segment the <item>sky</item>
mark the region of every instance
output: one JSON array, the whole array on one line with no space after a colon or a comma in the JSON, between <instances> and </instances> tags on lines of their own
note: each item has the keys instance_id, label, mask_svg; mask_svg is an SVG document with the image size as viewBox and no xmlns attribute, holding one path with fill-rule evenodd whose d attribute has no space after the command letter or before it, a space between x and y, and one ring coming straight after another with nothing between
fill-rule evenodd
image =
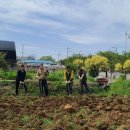
<instances>
[{"instance_id":1,"label":"sky","mask_svg":"<svg viewBox=\"0 0 130 130\"><path fill-rule=\"evenodd\" d=\"M24 56L34 56L37 58L44 56L50 55L57 60L67 57L67 47L68 49L68 54L70 57L73 53L86 55L94 54L100 51L104 51L109 50L113 51L117 50L119 52L125 51L126 38L125 35L126 32L130 33L130 0L0 0L0 40L14 41L16 45L17 56L22 56L22 49ZM127 49L129 52L130 46L130 39L127 39Z\"/></svg>"}]
</instances>

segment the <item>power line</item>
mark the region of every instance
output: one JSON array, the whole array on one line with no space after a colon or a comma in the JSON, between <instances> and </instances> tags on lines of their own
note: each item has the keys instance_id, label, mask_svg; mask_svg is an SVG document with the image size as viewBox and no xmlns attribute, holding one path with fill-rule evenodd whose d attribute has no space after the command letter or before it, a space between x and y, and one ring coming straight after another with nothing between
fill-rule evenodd
<instances>
[{"instance_id":1,"label":"power line","mask_svg":"<svg viewBox=\"0 0 130 130\"><path fill-rule=\"evenodd\" d=\"M52 49L66 49L63 47L49 47L38 45L37 46L33 45L25 45L25 43L24 46L31 48L39 48ZM19 46L23 45L23 44L16 44L16 47Z\"/></svg>"}]
</instances>

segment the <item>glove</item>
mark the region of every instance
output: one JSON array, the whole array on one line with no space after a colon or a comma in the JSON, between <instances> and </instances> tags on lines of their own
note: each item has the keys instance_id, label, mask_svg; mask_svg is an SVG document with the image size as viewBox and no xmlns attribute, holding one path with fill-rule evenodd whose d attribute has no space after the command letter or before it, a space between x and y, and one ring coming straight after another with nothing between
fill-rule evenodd
<instances>
[{"instance_id":1,"label":"glove","mask_svg":"<svg viewBox=\"0 0 130 130\"><path fill-rule=\"evenodd\" d=\"M24 84L24 81L20 81L20 84Z\"/></svg>"}]
</instances>

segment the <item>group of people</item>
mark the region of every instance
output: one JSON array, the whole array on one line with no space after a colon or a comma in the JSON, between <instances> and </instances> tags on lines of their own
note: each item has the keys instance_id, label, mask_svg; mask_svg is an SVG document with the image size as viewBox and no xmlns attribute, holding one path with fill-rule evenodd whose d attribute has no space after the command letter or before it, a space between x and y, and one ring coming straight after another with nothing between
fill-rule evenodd
<instances>
[{"instance_id":1,"label":"group of people","mask_svg":"<svg viewBox=\"0 0 130 130\"><path fill-rule=\"evenodd\" d=\"M47 77L49 73L48 70L46 70L42 64L39 67L38 72L37 70L36 79L37 77L39 81L39 85L40 95L43 96L48 96L48 88ZM66 66L66 68L64 72L64 79L66 83L66 91L68 95L72 94L73 90L73 84L74 76L74 72L70 66L68 66L70 65ZM25 81L26 75L26 73L24 65L21 65L20 68L20 70L18 70L16 78L16 96L18 96L19 92L18 93L19 85L22 85L24 87L26 95L30 94L28 92L28 91L27 87L24 81ZM84 93L83 88L85 88L85 93L88 93L89 92L89 88L87 82L87 78L85 69L83 69L80 65L78 68L78 77L80 81L80 91L82 95Z\"/></svg>"}]
</instances>

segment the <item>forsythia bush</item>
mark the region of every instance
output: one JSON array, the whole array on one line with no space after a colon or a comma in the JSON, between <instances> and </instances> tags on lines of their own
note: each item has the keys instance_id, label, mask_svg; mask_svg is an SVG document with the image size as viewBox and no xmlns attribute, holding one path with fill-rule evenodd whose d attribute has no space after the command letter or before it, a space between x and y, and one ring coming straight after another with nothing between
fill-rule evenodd
<instances>
[{"instance_id":1,"label":"forsythia bush","mask_svg":"<svg viewBox=\"0 0 130 130\"><path fill-rule=\"evenodd\" d=\"M126 60L123 66L123 69L128 70L130 70L130 60Z\"/></svg>"},{"instance_id":2,"label":"forsythia bush","mask_svg":"<svg viewBox=\"0 0 130 130\"><path fill-rule=\"evenodd\" d=\"M91 58L87 58L85 61L85 65L86 69L90 69L90 68L92 65Z\"/></svg>"},{"instance_id":3,"label":"forsythia bush","mask_svg":"<svg viewBox=\"0 0 130 130\"><path fill-rule=\"evenodd\" d=\"M83 60L79 59L77 59L73 61L73 64L79 66L79 65L83 65Z\"/></svg>"},{"instance_id":4,"label":"forsythia bush","mask_svg":"<svg viewBox=\"0 0 130 130\"><path fill-rule=\"evenodd\" d=\"M98 69L105 70L103 69L108 69L108 59L105 57L97 55L93 55L95 56L92 56L92 58L87 58L85 61L85 67L88 69L92 67L93 66L94 66Z\"/></svg>"},{"instance_id":5,"label":"forsythia bush","mask_svg":"<svg viewBox=\"0 0 130 130\"><path fill-rule=\"evenodd\" d=\"M119 72L122 71L122 67L124 67L120 64L122 63L118 63L116 64L115 65L115 70Z\"/></svg>"}]
</instances>

